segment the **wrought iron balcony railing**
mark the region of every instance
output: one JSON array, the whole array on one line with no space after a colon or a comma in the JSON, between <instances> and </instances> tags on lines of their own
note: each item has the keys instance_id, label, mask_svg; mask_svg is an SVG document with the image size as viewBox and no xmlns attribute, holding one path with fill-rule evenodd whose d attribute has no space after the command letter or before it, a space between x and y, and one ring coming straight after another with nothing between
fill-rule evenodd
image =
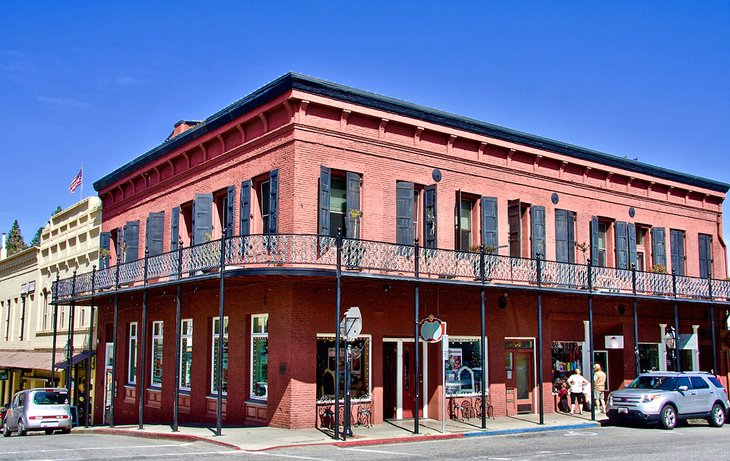
<instances>
[{"instance_id":1,"label":"wrought iron balcony railing","mask_svg":"<svg viewBox=\"0 0 730 461\"><path fill-rule=\"evenodd\" d=\"M662 297L692 298L726 303L730 302L730 281L578 264L431 248L355 239L341 239L341 267L345 274L391 277L452 280L468 284L484 283L521 286L536 286L581 291ZM301 267L334 269L337 265L338 241L337 237L297 234L238 236L209 242L97 270L54 282L52 292L59 302L101 291L208 276L221 270L221 262L224 271L252 268L264 269L268 267Z\"/></svg>"}]
</instances>

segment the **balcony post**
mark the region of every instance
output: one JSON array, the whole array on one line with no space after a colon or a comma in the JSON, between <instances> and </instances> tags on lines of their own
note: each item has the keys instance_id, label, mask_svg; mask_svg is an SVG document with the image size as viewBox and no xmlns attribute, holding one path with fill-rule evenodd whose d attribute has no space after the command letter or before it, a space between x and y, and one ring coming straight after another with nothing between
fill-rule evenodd
<instances>
[{"instance_id":1,"label":"balcony post","mask_svg":"<svg viewBox=\"0 0 730 461\"><path fill-rule=\"evenodd\" d=\"M419 434L420 388L420 381L419 377L420 373L420 356L419 351L420 347L419 336L419 319L420 315L419 308L419 284L418 280L419 276L419 244L417 236L414 240L415 255L414 260L414 266L416 281L414 291L414 379L414 434Z\"/></svg>"},{"instance_id":2,"label":"balcony post","mask_svg":"<svg viewBox=\"0 0 730 461\"><path fill-rule=\"evenodd\" d=\"M220 247L219 292L219 333L217 349L217 364L216 362L217 378L216 382L217 390L216 415L216 436L222 436L222 400L223 392L222 388L223 382L222 378L223 368L223 346L225 327L225 281L224 275L225 261L225 242L227 229L223 228L221 232Z\"/></svg>"},{"instance_id":3,"label":"balcony post","mask_svg":"<svg viewBox=\"0 0 730 461\"><path fill-rule=\"evenodd\" d=\"M485 343L486 339L485 322L485 252L484 245L480 245L480 276L481 280L480 299L480 317L481 321L480 340L481 370L481 376L480 380L481 384L481 428L486 430L486 411L487 407L486 396L486 359L485 361L486 351Z\"/></svg>"},{"instance_id":4,"label":"balcony post","mask_svg":"<svg viewBox=\"0 0 730 461\"><path fill-rule=\"evenodd\" d=\"M119 303L119 296L118 292L119 288L120 272L120 248L117 248L116 259L116 268L115 283L113 327L113 344L112 371L111 394L111 401L109 417L109 423L110 427L114 428L114 413L117 390L117 362L118 340L118 325Z\"/></svg>"},{"instance_id":5,"label":"balcony post","mask_svg":"<svg viewBox=\"0 0 730 461\"><path fill-rule=\"evenodd\" d=\"M632 281L633 315L634 346L635 360L635 371L637 377L640 373L640 356L639 349L638 326L637 301L637 280L636 267L633 263L631 268L632 272Z\"/></svg>"},{"instance_id":6,"label":"balcony post","mask_svg":"<svg viewBox=\"0 0 730 461\"><path fill-rule=\"evenodd\" d=\"M593 393L594 385L594 375L593 371L594 355L593 308L593 282L592 284L593 271L592 260L588 259L588 282L589 286L588 303L588 315L589 333L588 331L589 356L588 363L584 365L587 369L583 371L588 373L590 378L590 387L591 407L591 420L595 422L595 401Z\"/></svg>"},{"instance_id":7,"label":"balcony post","mask_svg":"<svg viewBox=\"0 0 730 461\"><path fill-rule=\"evenodd\" d=\"M142 319L140 327L141 346L139 351L141 358L138 362L137 367L140 376L137 383L138 411L138 429L144 429L144 414L146 382L146 376L147 328L147 290L148 268L148 263L149 249L145 248L143 279L143 291L142 314Z\"/></svg>"},{"instance_id":8,"label":"balcony post","mask_svg":"<svg viewBox=\"0 0 730 461\"><path fill-rule=\"evenodd\" d=\"M70 403L74 403L71 401L72 383L72 375L73 367L72 363L74 348L73 342L74 328L75 314L74 316L75 300L76 270L74 270L72 278L72 283L71 300L69 314L68 337L68 351L66 367L66 386L69 394Z\"/></svg>"},{"instance_id":9,"label":"balcony post","mask_svg":"<svg viewBox=\"0 0 730 461\"><path fill-rule=\"evenodd\" d=\"M542 260L541 256L538 252L536 256L537 296L537 339L538 347L537 362L539 409L539 424L544 425L544 393L543 346L542 299L541 293L542 277Z\"/></svg>"},{"instance_id":10,"label":"balcony post","mask_svg":"<svg viewBox=\"0 0 730 461\"><path fill-rule=\"evenodd\" d=\"M176 332L175 339L176 343L175 356L175 381L174 390L173 413L173 421L172 432L178 432L179 402L181 345L181 308L182 264L182 257L183 243L181 238L178 242L177 259L177 273L176 296Z\"/></svg>"},{"instance_id":11,"label":"balcony post","mask_svg":"<svg viewBox=\"0 0 730 461\"><path fill-rule=\"evenodd\" d=\"M89 428L89 423L90 417L89 413L90 409L90 401L89 401L91 377L91 368L92 346L94 335L94 304L96 268L96 265L92 265L91 295L90 318L88 342L88 355L86 361L86 383L84 393L85 405L84 409L85 419L85 427Z\"/></svg>"},{"instance_id":12,"label":"balcony post","mask_svg":"<svg viewBox=\"0 0 730 461\"><path fill-rule=\"evenodd\" d=\"M677 297L676 274L675 270L672 268L672 278L673 294L674 302L673 306L674 314L674 342L675 346L674 351L674 361L675 371L681 372L681 369L679 353L680 348L679 337L679 317Z\"/></svg>"},{"instance_id":13,"label":"balcony post","mask_svg":"<svg viewBox=\"0 0 730 461\"><path fill-rule=\"evenodd\" d=\"M717 374L718 371L717 366L717 347L715 325L715 315L713 294L712 287L712 280L711 273L712 272L708 271L708 289L710 301L710 312L711 328L712 348L712 352L713 374Z\"/></svg>"},{"instance_id":14,"label":"balcony post","mask_svg":"<svg viewBox=\"0 0 730 461\"><path fill-rule=\"evenodd\" d=\"M335 376L334 383L335 387L334 416L334 428L333 435L334 439L339 439L339 390L340 362L339 358L341 349L340 344L341 339L340 334L341 296L341 279L342 257L342 249L343 241L341 228L338 227L336 239L336 312L335 335Z\"/></svg>"}]
</instances>

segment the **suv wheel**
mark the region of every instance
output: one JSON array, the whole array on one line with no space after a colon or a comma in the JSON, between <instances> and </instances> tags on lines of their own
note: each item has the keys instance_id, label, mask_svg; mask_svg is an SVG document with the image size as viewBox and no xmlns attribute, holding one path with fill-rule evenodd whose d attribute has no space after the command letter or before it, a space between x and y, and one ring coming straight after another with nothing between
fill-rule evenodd
<instances>
[{"instance_id":1,"label":"suv wheel","mask_svg":"<svg viewBox=\"0 0 730 461\"><path fill-rule=\"evenodd\" d=\"M9 429L7 422L3 422L3 427L2 432L4 437L9 437L11 436L11 432Z\"/></svg>"},{"instance_id":2,"label":"suv wheel","mask_svg":"<svg viewBox=\"0 0 730 461\"><path fill-rule=\"evenodd\" d=\"M660 416L660 421L663 427L670 430L674 428L677 424L677 414L675 408L670 405L666 405L662 410Z\"/></svg>"},{"instance_id":3,"label":"suv wheel","mask_svg":"<svg viewBox=\"0 0 730 461\"><path fill-rule=\"evenodd\" d=\"M710 413L708 420L709 424L714 427L722 427L725 421L725 414L724 410L722 406L718 404L714 404Z\"/></svg>"}]
</instances>

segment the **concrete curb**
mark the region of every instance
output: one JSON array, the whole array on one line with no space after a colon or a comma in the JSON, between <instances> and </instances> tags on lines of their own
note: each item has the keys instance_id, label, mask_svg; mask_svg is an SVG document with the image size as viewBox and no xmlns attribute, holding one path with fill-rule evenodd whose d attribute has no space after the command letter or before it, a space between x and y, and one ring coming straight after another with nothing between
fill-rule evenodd
<instances>
[{"instance_id":1,"label":"concrete curb","mask_svg":"<svg viewBox=\"0 0 730 461\"><path fill-rule=\"evenodd\" d=\"M73 432L97 433L111 435L119 435L142 438L153 439L161 439L196 442L205 442L237 450L242 450L239 446L229 443L213 439L189 434L175 433L145 432L126 429L96 428L83 429L75 428Z\"/></svg>"}]
</instances>

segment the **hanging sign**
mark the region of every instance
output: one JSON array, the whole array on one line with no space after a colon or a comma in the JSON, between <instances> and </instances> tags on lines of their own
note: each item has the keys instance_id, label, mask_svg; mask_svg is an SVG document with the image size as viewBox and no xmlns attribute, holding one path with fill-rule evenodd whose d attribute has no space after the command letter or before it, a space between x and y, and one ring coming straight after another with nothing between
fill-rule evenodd
<instances>
[{"instance_id":1,"label":"hanging sign","mask_svg":"<svg viewBox=\"0 0 730 461\"><path fill-rule=\"evenodd\" d=\"M612 335L610 336L605 336L605 349L624 349L624 335Z\"/></svg>"},{"instance_id":2,"label":"hanging sign","mask_svg":"<svg viewBox=\"0 0 730 461\"><path fill-rule=\"evenodd\" d=\"M446 323L430 314L427 318L422 319L419 323L419 333L420 339L426 342L432 343L441 341L443 336L446 334Z\"/></svg>"}]
</instances>

